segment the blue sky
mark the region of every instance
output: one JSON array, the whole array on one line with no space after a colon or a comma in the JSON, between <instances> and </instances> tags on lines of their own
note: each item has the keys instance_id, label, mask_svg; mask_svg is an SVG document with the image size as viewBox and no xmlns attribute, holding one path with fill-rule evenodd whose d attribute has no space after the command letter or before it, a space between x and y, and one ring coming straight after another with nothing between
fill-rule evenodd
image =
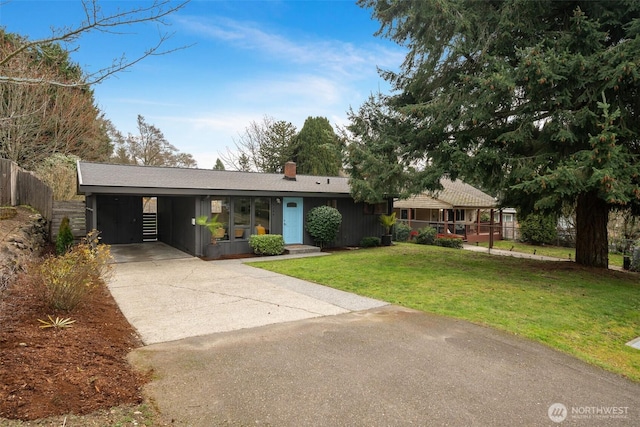
<instances>
[{"instance_id":1,"label":"blue sky","mask_svg":"<svg viewBox=\"0 0 640 427\"><path fill-rule=\"evenodd\" d=\"M260 121L266 115L293 123L299 130L308 116L325 116L335 127L346 125L349 106L357 109L372 92L389 92L388 84L379 77L376 68L397 69L404 57L404 50L390 41L373 35L379 24L371 19L369 10L359 8L354 0L312 1L241 1L193 0L186 7L168 18L169 28L146 24L126 29L126 34L92 34L81 38L71 47L78 48L71 57L88 72L107 66L124 53L132 59L157 42L159 31L175 33L165 46L169 49L189 45L193 46L164 56L152 57L94 87L97 105L123 134L136 133L136 116L141 113L148 123L156 125L179 150L193 154L201 168L211 168L221 153L234 148L233 140L253 121ZM0 0L0 24L9 32L19 33L33 40L49 36L52 28L77 25L84 18L80 1L59 1ZM116 8L125 9L151 3L140 1L102 1L105 14Z\"/></svg>"}]
</instances>

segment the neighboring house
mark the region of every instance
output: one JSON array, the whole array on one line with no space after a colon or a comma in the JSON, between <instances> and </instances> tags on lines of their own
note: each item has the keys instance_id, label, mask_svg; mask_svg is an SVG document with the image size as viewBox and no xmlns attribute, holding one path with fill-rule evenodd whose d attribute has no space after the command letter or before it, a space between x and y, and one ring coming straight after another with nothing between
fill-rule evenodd
<instances>
[{"instance_id":1,"label":"neighboring house","mask_svg":"<svg viewBox=\"0 0 640 427\"><path fill-rule=\"evenodd\" d=\"M491 219L497 209L497 202L493 197L459 180L452 181L444 178L440 180L444 189L435 193L423 193L408 199L394 201L393 209L399 219L416 230L426 226L434 227L440 235L457 235L471 243L491 240L489 230L493 230L493 236L495 240L502 239L501 214L497 215L499 220L492 223Z\"/></svg>"},{"instance_id":2,"label":"neighboring house","mask_svg":"<svg viewBox=\"0 0 640 427\"><path fill-rule=\"evenodd\" d=\"M358 204L352 199L347 178L297 175L295 163L287 162L284 175L229 171L124 165L78 162L78 191L86 195L87 230L99 229L103 242L110 244L136 243L144 241L147 235L193 255L203 255L211 237L206 227L195 226L196 217L217 215L218 222L224 222L224 234L217 239L224 255L252 252L247 241L251 234L257 234L258 229L267 233L283 235L286 245L313 244L313 240L305 231L306 215L312 208L323 205L334 206L343 216L342 224L334 246L357 246L363 237L381 235L382 229L379 223L379 213L390 213L391 201L378 205ZM158 215L155 233L145 233L143 215L153 214ZM148 205L150 199L155 206Z\"/></svg>"},{"instance_id":3,"label":"neighboring house","mask_svg":"<svg viewBox=\"0 0 640 427\"><path fill-rule=\"evenodd\" d=\"M519 225L517 221L517 212L515 208L504 208L494 214L494 221L498 223L502 222L503 235L503 239L508 240L515 240L519 239ZM502 215L502 221L500 221L500 215Z\"/></svg>"}]
</instances>

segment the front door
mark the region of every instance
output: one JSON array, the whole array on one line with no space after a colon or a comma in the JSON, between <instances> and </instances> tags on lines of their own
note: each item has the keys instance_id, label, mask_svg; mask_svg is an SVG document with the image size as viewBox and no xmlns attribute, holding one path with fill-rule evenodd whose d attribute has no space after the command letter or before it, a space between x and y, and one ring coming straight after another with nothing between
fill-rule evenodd
<instances>
[{"instance_id":1,"label":"front door","mask_svg":"<svg viewBox=\"0 0 640 427\"><path fill-rule=\"evenodd\" d=\"M303 198L283 198L283 236L285 244L303 244Z\"/></svg>"}]
</instances>

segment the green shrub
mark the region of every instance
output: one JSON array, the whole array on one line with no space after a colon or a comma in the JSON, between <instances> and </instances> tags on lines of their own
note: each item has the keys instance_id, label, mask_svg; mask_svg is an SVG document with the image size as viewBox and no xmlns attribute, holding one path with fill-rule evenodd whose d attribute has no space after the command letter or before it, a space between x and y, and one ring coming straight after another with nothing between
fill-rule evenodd
<instances>
[{"instance_id":1,"label":"green shrub","mask_svg":"<svg viewBox=\"0 0 640 427\"><path fill-rule=\"evenodd\" d=\"M84 299L101 281L106 279L111 267L111 258L109 245L97 245L98 232L90 232L82 242L60 256L47 258L42 263L35 267L34 279L40 284L45 301L52 309L71 310L81 303Z\"/></svg>"},{"instance_id":2,"label":"green shrub","mask_svg":"<svg viewBox=\"0 0 640 427\"><path fill-rule=\"evenodd\" d=\"M74 238L70 226L70 222L68 217L64 217L61 222L56 240L56 254L61 255L68 251L74 242Z\"/></svg>"},{"instance_id":3,"label":"green shrub","mask_svg":"<svg viewBox=\"0 0 640 427\"><path fill-rule=\"evenodd\" d=\"M342 216L338 210L329 206L320 206L312 209L307 216L306 229L318 246L323 247L336 239L342 220Z\"/></svg>"},{"instance_id":4,"label":"green shrub","mask_svg":"<svg viewBox=\"0 0 640 427\"><path fill-rule=\"evenodd\" d=\"M435 245L438 246L451 248L462 249L463 247L463 240L459 238L455 238L443 237L441 238L436 238L435 241Z\"/></svg>"},{"instance_id":5,"label":"green shrub","mask_svg":"<svg viewBox=\"0 0 640 427\"><path fill-rule=\"evenodd\" d=\"M379 237L375 237L371 236L372 237L365 237L361 240L360 245L361 247L365 248L372 247L376 247L381 245L381 240Z\"/></svg>"},{"instance_id":6,"label":"green shrub","mask_svg":"<svg viewBox=\"0 0 640 427\"><path fill-rule=\"evenodd\" d=\"M394 212L389 215L383 215L385 214L380 215L379 221L384 228L385 230L385 234L390 236L392 227L396 224L396 213Z\"/></svg>"},{"instance_id":7,"label":"green shrub","mask_svg":"<svg viewBox=\"0 0 640 427\"><path fill-rule=\"evenodd\" d=\"M403 242L407 241L410 235L411 229L412 231L411 227L402 222L398 222L395 226L395 240L399 242Z\"/></svg>"},{"instance_id":8,"label":"green shrub","mask_svg":"<svg viewBox=\"0 0 640 427\"><path fill-rule=\"evenodd\" d=\"M553 243L557 235L557 219L553 216L537 214L530 214L520 220L520 238L523 242L537 245Z\"/></svg>"},{"instance_id":9,"label":"green shrub","mask_svg":"<svg viewBox=\"0 0 640 427\"><path fill-rule=\"evenodd\" d=\"M249 239L249 244L256 255L281 255L284 251L284 240L282 235L272 234L266 234L262 235L251 235Z\"/></svg>"},{"instance_id":10,"label":"green shrub","mask_svg":"<svg viewBox=\"0 0 640 427\"><path fill-rule=\"evenodd\" d=\"M640 242L636 242L636 246L635 247L632 251L631 257L630 270L633 271L639 271L640 273Z\"/></svg>"},{"instance_id":11,"label":"green shrub","mask_svg":"<svg viewBox=\"0 0 640 427\"><path fill-rule=\"evenodd\" d=\"M434 245L437 233L435 228L428 226L422 228L418 230L418 234L416 237L416 243L420 244L429 245Z\"/></svg>"}]
</instances>

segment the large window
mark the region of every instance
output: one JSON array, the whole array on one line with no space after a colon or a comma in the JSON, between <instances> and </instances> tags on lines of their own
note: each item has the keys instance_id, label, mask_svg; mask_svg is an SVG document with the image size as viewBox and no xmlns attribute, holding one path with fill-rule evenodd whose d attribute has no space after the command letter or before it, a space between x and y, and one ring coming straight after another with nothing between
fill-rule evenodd
<instances>
[{"instance_id":1,"label":"large window","mask_svg":"<svg viewBox=\"0 0 640 427\"><path fill-rule=\"evenodd\" d=\"M261 232L268 234L270 227L270 199L266 198L255 198L255 219L254 223L255 227L255 234L262 234Z\"/></svg>"},{"instance_id":2,"label":"large window","mask_svg":"<svg viewBox=\"0 0 640 427\"><path fill-rule=\"evenodd\" d=\"M224 224L223 229L218 232L219 234L215 237L219 240L228 240L229 234L228 236L230 213L229 215L229 197L219 197L211 199L211 218L217 218L217 221Z\"/></svg>"},{"instance_id":3,"label":"large window","mask_svg":"<svg viewBox=\"0 0 640 427\"><path fill-rule=\"evenodd\" d=\"M237 198L234 201L234 235L236 239L247 239L249 236L249 230L251 223L251 199L247 197Z\"/></svg>"}]
</instances>

